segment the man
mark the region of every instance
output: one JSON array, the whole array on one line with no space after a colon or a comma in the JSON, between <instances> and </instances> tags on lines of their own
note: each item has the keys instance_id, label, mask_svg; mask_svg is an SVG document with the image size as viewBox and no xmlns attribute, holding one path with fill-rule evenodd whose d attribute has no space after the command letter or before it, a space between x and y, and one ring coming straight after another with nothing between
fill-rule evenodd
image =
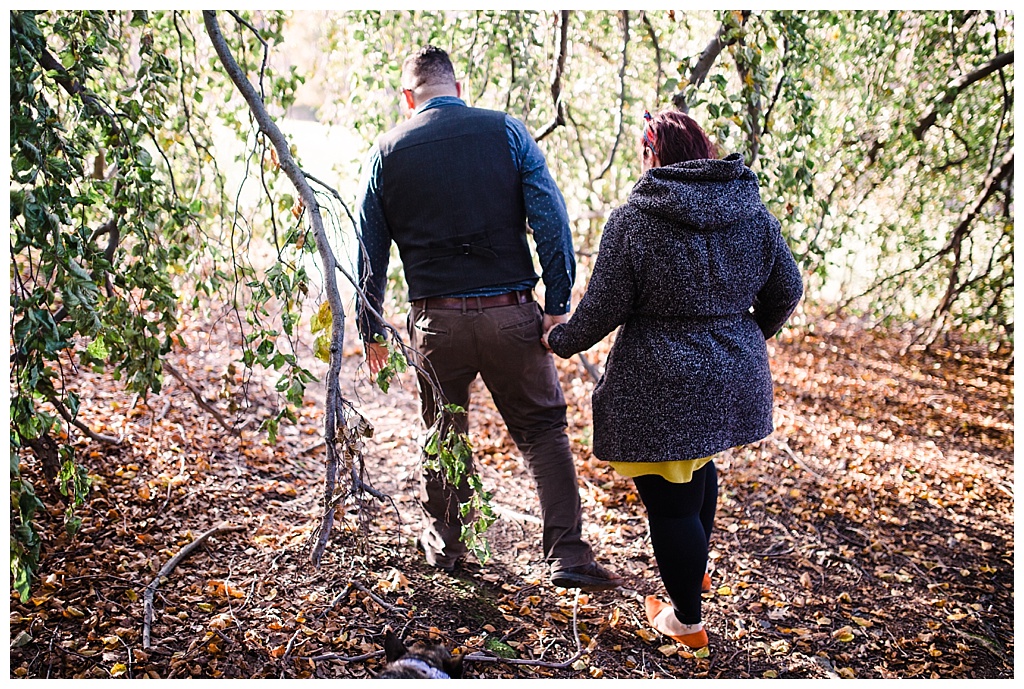
<instances>
[{"instance_id":1,"label":"man","mask_svg":"<svg viewBox=\"0 0 1024 689\"><path fill-rule=\"evenodd\" d=\"M436 400L429 384L419 377L421 412L428 427L434 423L442 405L449 402L468 410L471 384L480 374L536 482L542 515L544 557L550 563L552 584L589 590L615 589L623 580L596 563L590 546L582 539L581 506L574 463L566 433L566 406L552 357L539 341L544 328L566 321L575 266L565 203L546 167L543 156L522 122L499 112L467 107L446 51L427 46L405 60L402 71L403 96L411 118L380 138L367 159L359 204L359 230L368 258L360 263L360 282L377 314L383 301L391 241L399 247L411 304L408 325L410 342L436 377L445 399ZM467 481L452 487L437 472L425 471L420 485L424 517L419 544L430 564L451 572L467 551L459 539L462 523L457 505L471 496ZM376 375L386 361L387 349L374 341L384 326L361 304L358 319L370 371ZM538 280L526 236L527 220L534 234L545 286L544 314L531 293ZM468 431L468 418L462 413L451 420L458 432Z\"/></svg>"}]
</instances>

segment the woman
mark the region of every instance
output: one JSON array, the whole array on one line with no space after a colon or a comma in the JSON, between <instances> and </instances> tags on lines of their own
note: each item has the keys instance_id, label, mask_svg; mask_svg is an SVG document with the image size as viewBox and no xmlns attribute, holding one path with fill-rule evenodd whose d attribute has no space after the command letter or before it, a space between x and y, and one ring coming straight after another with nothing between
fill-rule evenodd
<instances>
[{"instance_id":1,"label":"woman","mask_svg":"<svg viewBox=\"0 0 1024 689\"><path fill-rule=\"evenodd\" d=\"M624 205L610 213L588 289L570 320L547 331L543 342L563 359L588 349L621 324L602 378L593 392L594 455L632 479L647 511L654 552L671 605L651 595L644 601L649 622L658 631L694 650L709 645L700 612L702 590L711 589L705 569L717 498L716 452L762 439L772 433L773 389L765 341L781 329L802 296L802 278L777 222L761 201L757 179L738 153L719 160L708 137L694 120L682 112L668 111L652 117L648 112L641 140L643 174Z\"/></svg>"}]
</instances>

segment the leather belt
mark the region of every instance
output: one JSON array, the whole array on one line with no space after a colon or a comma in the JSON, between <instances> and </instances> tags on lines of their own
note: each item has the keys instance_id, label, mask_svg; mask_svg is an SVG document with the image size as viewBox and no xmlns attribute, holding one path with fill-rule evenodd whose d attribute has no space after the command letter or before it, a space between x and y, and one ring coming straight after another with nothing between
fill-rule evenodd
<instances>
[{"instance_id":1,"label":"leather belt","mask_svg":"<svg viewBox=\"0 0 1024 689\"><path fill-rule=\"evenodd\" d=\"M412 302L414 306L424 309L443 309L474 310L529 303L534 301L533 293L529 289L492 296L470 297L434 297L416 300Z\"/></svg>"}]
</instances>

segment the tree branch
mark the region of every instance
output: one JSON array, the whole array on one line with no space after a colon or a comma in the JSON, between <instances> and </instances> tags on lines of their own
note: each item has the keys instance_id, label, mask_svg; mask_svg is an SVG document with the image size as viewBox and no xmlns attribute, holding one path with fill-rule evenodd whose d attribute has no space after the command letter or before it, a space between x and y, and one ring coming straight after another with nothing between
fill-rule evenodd
<instances>
[{"instance_id":1,"label":"tree branch","mask_svg":"<svg viewBox=\"0 0 1024 689\"><path fill-rule=\"evenodd\" d=\"M1012 148L1004 156L998 169L991 174L986 181L982 193L971 207L962 215L961 219L946 245L940 253L947 253L952 252L954 256L953 264L950 268L946 291L932 317L939 323L949 311L953 303L962 291L958 289L959 281L959 271L962 264L961 249L964 239L969 233L969 229L974 219L988 200L1013 169L1014 154Z\"/></svg>"},{"instance_id":2,"label":"tree branch","mask_svg":"<svg viewBox=\"0 0 1024 689\"><path fill-rule=\"evenodd\" d=\"M617 123L615 139L607 160L595 179L602 179L612 166L622 136L624 121L623 113L626 97L626 85L625 74L628 63L629 25L629 10L620 10L620 23L622 30L622 57L619 72L620 91L619 96L619 105L616 117Z\"/></svg>"},{"instance_id":3,"label":"tree branch","mask_svg":"<svg viewBox=\"0 0 1024 689\"><path fill-rule=\"evenodd\" d=\"M659 103L664 73L662 65L662 61L660 45L654 28L646 11L642 11L641 15L643 23L652 42L655 52L656 67L655 94L654 102Z\"/></svg>"},{"instance_id":4,"label":"tree branch","mask_svg":"<svg viewBox=\"0 0 1024 689\"><path fill-rule=\"evenodd\" d=\"M727 22L723 22L714 36L702 52L687 78L687 83L673 97L673 105L684 112L689 112L689 105L686 101L685 88L689 86L698 87L704 81L718 57L724 48L735 43L737 39L724 40L725 35L732 29ZM741 24L745 24L750 14L750 10L744 10L742 14Z\"/></svg>"},{"instance_id":5,"label":"tree branch","mask_svg":"<svg viewBox=\"0 0 1024 689\"><path fill-rule=\"evenodd\" d=\"M997 56L974 71L960 76L952 81L942 89L942 95L934 101L919 121L913 132L916 139L921 140L925 131L935 124L941 107L952 103L962 91L972 84L1014 62L1014 50Z\"/></svg>"},{"instance_id":6,"label":"tree branch","mask_svg":"<svg viewBox=\"0 0 1024 689\"><path fill-rule=\"evenodd\" d=\"M81 430L86 436L95 441L107 444L118 446L122 444L123 439L105 435L95 432L83 423L77 420L67 409L62 402L53 395L49 395L47 399L53 405L60 415L66 421Z\"/></svg>"},{"instance_id":7,"label":"tree branch","mask_svg":"<svg viewBox=\"0 0 1024 689\"><path fill-rule=\"evenodd\" d=\"M226 421L217 409L215 408L206 401L199 390L192 385L183 375L180 371L169 362L165 360L162 363L162 368L166 370L183 385L187 388L201 408L202 408L213 416L224 430L235 436L240 435L239 431Z\"/></svg>"},{"instance_id":8,"label":"tree branch","mask_svg":"<svg viewBox=\"0 0 1024 689\"><path fill-rule=\"evenodd\" d=\"M750 157L746 163L748 167L753 165L757 158L759 152L761 97L760 87L754 81L750 95L746 100L747 119L749 130L747 134L748 146L750 150ZM739 50L735 55L735 60L737 71L745 90L750 70L749 66L742 61Z\"/></svg>"},{"instance_id":9,"label":"tree branch","mask_svg":"<svg viewBox=\"0 0 1024 689\"><path fill-rule=\"evenodd\" d=\"M235 60L220 29L215 11L203 10L204 23L216 51L228 74L245 99L260 129L273 145L282 169L297 190L310 218L316 244L324 270L325 289L332 315L330 361L325 383L326 390L325 437L327 456L322 518L316 542L310 555L314 565L318 566L326 546L334 520L333 496L338 475L337 424L344 399L341 393L339 382L343 351L345 314L336 276L337 260L329 243L316 196L290 152L288 142L267 111L262 100Z\"/></svg>"},{"instance_id":10,"label":"tree branch","mask_svg":"<svg viewBox=\"0 0 1024 689\"><path fill-rule=\"evenodd\" d=\"M841 302L832 312L841 310L854 301L873 292L882 286L902 276L920 270L933 261L955 250L968 232L973 221L987 201L998 188L1001 182L1013 172L1014 153L1012 149L1005 154L999 167L986 180L982 192L971 207L964 210L956 227L943 247L919 260L915 265L879 279L867 288L858 294Z\"/></svg>"},{"instance_id":11,"label":"tree branch","mask_svg":"<svg viewBox=\"0 0 1024 689\"><path fill-rule=\"evenodd\" d=\"M570 15L569 10L561 10L560 15L560 35L550 89L555 110L555 115L552 121L542 129L534 139L538 142L553 132L556 128L565 124L565 107L561 99L561 81L566 59L568 38L568 27Z\"/></svg>"},{"instance_id":12,"label":"tree branch","mask_svg":"<svg viewBox=\"0 0 1024 689\"><path fill-rule=\"evenodd\" d=\"M144 595L143 649L149 649L151 645L151 629L153 617L153 600L157 589L162 579L166 578L177 565L204 543L207 539L216 534L243 530L245 527L241 525L235 525L221 524L207 531L186 546L160 569L156 576L146 588Z\"/></svg>"}]
</instances>

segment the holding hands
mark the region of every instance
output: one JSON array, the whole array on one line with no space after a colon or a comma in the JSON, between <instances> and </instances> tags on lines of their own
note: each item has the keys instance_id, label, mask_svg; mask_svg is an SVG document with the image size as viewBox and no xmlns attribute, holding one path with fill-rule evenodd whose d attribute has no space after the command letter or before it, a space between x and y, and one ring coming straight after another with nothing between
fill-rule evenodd
<instances>
[{"instance_id":1,"label":"holding hands","mask_svg":"<svg viewBox=\"0 0 1024 689\"><path fill-rule=\"evenodd\" d=\"M542 326L543 331L541 341L544 346L550 353L551 349L548 343L548 336L552 329L559 324L566 323L569 319L569 314L555 315L551 315L545 313L543 317Z\"/></svg>"}]
</instances>

